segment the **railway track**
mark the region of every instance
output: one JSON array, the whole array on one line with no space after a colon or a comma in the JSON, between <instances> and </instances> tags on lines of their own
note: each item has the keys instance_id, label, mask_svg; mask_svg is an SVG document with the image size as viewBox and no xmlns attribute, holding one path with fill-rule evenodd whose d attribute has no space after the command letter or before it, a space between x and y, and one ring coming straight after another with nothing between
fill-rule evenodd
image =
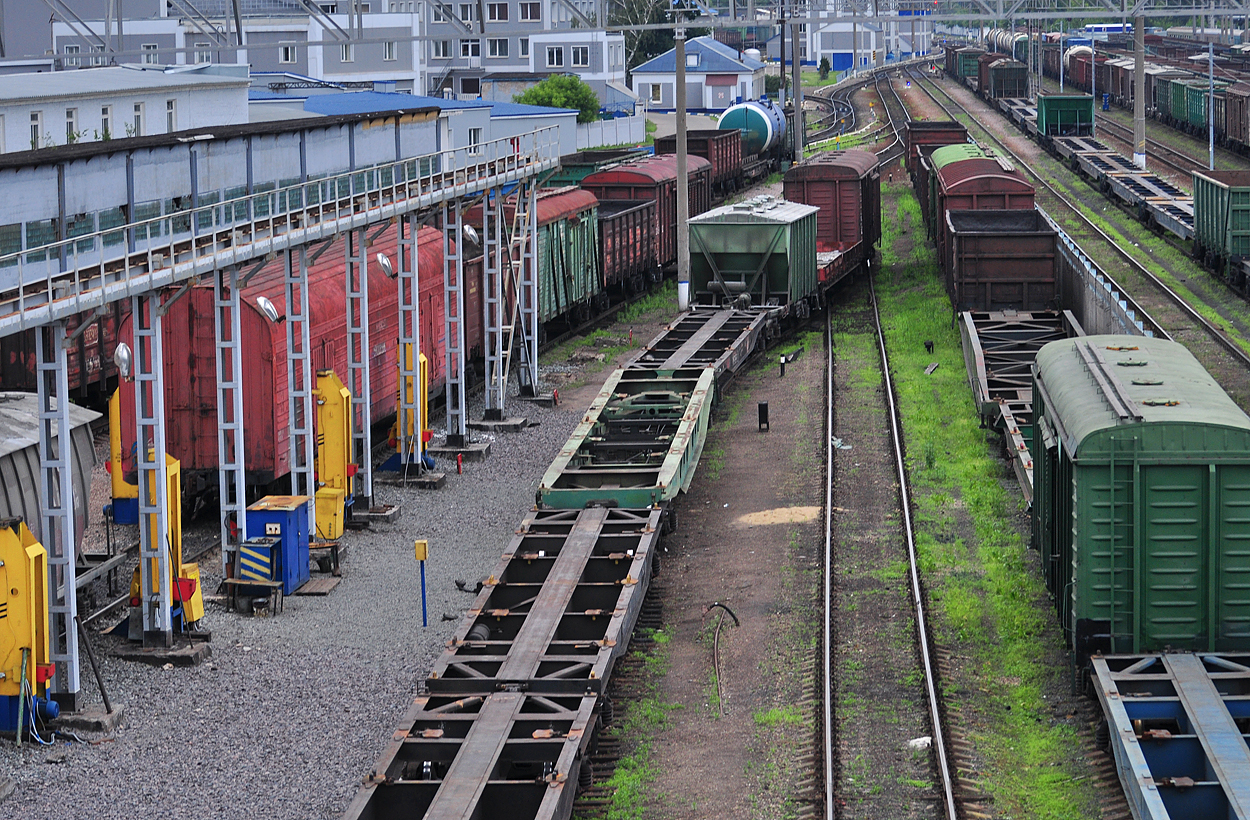
<instances>
[{"instance_id":1,"label":"railway track","mask_svg":"<svg viewBox=\"0 0 1250 820\"><path fill-rule=\"evenodd\" d=\"M1232 395L1250 398L1250 356L1225 330L1231 326L1242 338L1250 338L1250 324L1226 309L1216 297L1203 300L1201 313L1179 292L1125 247L1136 244L1123 237L1116 239L1070 201L1082 201L1083 191L1063 190L1040 173L1035 166L977 120L939 84L913 71L912 78L950 118L964 122L970 130L991 141L1029 175L1036 186L1038 204L1047 209L1089 256L1098 259L1104 269L1134 295L1137 302L1177 340L1185 343ZM1198 281L1188 291L1199 297L1203 283ZM1182 283L1187 281L1189 273L1183 271L1172 273ZM1220 285L1209 289L1222 297L1228 291ZM1220 322L1207 317L1205 313L1215 314ZM1207 285L1218 285L1208 278Z\"/></svg>"}]
</instances>

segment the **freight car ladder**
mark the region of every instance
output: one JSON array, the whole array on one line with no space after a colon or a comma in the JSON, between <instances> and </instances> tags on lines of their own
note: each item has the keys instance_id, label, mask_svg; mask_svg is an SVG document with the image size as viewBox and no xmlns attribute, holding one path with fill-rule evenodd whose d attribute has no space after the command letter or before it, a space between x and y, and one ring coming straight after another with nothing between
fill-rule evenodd
<instances>
[{"instance_id":1,"label":"freight car ladder","mask_svg":"<svg viewBox=\"0 0 1250 820\"><path fill-rule=\"evenodd\" d=\"M523 184L518 189L516 209L507 240L507 261L513 300L510 322L502 328L504 336L500 372L505 389L510 375L510 363L519 328L519 346L522 366L518 373L521 396L532 397L537 395L537 330L538 302L536 262L537 258L536 189L532 183Z\"/></svg>"}]
</instances>

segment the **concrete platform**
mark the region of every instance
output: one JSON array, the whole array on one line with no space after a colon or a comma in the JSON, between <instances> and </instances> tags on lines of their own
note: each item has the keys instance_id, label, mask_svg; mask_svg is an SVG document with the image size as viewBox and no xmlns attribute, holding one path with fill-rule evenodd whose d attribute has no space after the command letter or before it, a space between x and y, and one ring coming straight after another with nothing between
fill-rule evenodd
<instances>
[{"instance_id":1,"label":"concrete platform","mask_svg":"<svg viewBox=\"0 0 1250 820\"><path fill-rule=\"evenodd\" d=\"M211 646L204 642L177 643L172 648L145 648L136 643L122 647L114 652L115 656L122 659L160 666L170 663L178 667L188 667L198 665L211 656Z\"/></svg>"},{"instance_id":2,"label":"concrete platform","mask_svg":"<svg viewBox=\"0 0 1250 820\"><path fill-rule=\"evenodd\" d=\"M385 504L372 507L364 514L370 524L381 523L392 523L398 519L400 508L398 505Z\"/></svg>"},{"instance_id":3,"label":"concrete platform","mask_svg":"<svg viewBox=\"0 0 1250 820\"><path fill-rule=\"evenodd\" d=\"M438 446L429 446L426 451L436 459L440 458L454 461L458 455L462 455L465 462L483 462L490 456L491 443L487 442L474 442L460 447Z\"/></svg>"},{"instance_id":4,"label":"concrete platform","mask_svg":"<svg viewBox=\"0 0 1250 820\"><path fill-rule=\"evenodd\" d=\"M550 408L559 404L558 394L554 392L540 394L533 396L523 396L522 399L542 407Z\"/></svg>"},{"instance_id":5,"label":"concrete platform","mask_svg":"<svg viewBox=\"0 0 1250 820\"><path fill-rule=\"evenodd\" d=\"M49 725L54 731L65 730L77 732L112 733L120 726L123 720L125 711L124 706L114 703L112 713L106 712L102 704L95 704L77 712L63 713Z\"/></svg>"},{"instance_id":6,"label":"concrete platform","mask_svg":"<svg viewBox=\"0 0 1250 820\"><path fill-rule=\"evenodd\" d=\"M511 417L498 420L485 419L467 422L466 426L470 429L494 433L505 432L520 432L528 426L528 419L521 417Z\"/></svg>"}]
</instances>

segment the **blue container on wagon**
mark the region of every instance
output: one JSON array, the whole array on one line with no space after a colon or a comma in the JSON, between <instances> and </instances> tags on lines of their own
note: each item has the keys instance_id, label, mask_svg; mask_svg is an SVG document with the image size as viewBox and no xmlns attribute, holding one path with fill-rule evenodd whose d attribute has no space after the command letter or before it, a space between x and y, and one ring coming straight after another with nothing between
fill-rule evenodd
<instances>
[{"instance_id":1,"label":"blue container on wagon","mask_svg":"<svg viewBox=\"0 0 1250 820\"><path fill-rule=\"evenodd\" d=\"M291 595L310 579L308 498L304 496L267 496L247 508L247 532L250 538L277 538L280 546L272 553L272 580L283 582L283 595Z\"/></svg>"}]
</instances>

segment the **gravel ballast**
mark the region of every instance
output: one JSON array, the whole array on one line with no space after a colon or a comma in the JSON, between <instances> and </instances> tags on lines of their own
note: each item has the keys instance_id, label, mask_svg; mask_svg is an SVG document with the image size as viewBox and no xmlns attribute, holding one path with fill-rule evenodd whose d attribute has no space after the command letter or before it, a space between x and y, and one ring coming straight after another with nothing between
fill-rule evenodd
<instances>
[{"instance_id":1,"label":"gravel ballast","mask_svg":"<svg viewBox=\"0 0 1250 820\"><path fill-rule=\"evenodd\" d=\"M167 669L122 661L112 655L123 639L92 633L109 697L126 708L123 726L112 736L47 747L0 740L0 777L15 781L16 792L0 802L0 817L125 818L145 816L247 818L339 818L381 752L426 674L474 597L455 588L456 578L472 584L492 570L524 514L532 508L539 480L611 368L585 375L587 387L568 391L560 407L545 408L512 398L508 413L528 417L531 426L521 432L474 438L492 440L491 457L456 474L455 461L438 463L448 480L442 490L430 491L375 483L375 502L402 506L396 523L345 535L347 550L341 584L326 597L287 597L282 615L257 619L226 612L222 603L209 601L204 626L212 632L212 657L199 667ZM412 552L416 537L430 540L427 567L429 627L421 627L420 571ZM222 577L216 550L199 558L205 589L212 594ZM99 704L98 691L83 652L81 684L87 702ZM188 542L215 537L214 512L195 524ZM120 610L96 626L112 626L124 613ZM480 399L469 418L482 417ZM133 541L137 527L118 535Z\"/></svg>"}]
</instances>

